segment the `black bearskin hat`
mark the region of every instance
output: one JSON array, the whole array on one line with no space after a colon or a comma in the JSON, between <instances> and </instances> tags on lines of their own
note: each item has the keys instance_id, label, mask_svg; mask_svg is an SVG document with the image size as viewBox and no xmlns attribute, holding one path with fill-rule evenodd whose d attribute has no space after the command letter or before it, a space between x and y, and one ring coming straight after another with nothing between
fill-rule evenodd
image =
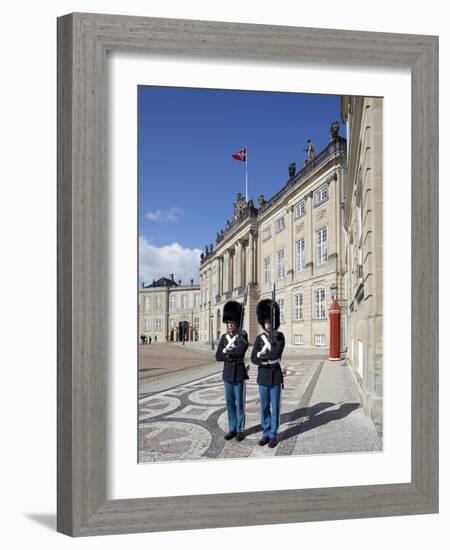
<instances>
[{"instance_id":1,"label":"black bearskin hat","mask_svg":"<svg viewBox=\"0 0 450 550\"><path fill-rule=\"evenodd\" d=\"M222 320L224 324L230 321L234 321L238 326L239 324L242 310L242 306L239 302L233 301L229 301L224 305Z\"/></svg>"},{"instance_id":2,"label":"black bearskin hat","mask_svg":"<svg viewBox=\"0 0 450 550\"><path fill-rule=\"evenodd\" d=\"M271 321L271 309L272 299L262 299L257 305L256 311L258 323L264 328L264 322L268 320ZM278 304L275 300L274 305L274 317L275 317L273 329L276 330L280 327L280 309Z\"/></svg>"}]
</instances>

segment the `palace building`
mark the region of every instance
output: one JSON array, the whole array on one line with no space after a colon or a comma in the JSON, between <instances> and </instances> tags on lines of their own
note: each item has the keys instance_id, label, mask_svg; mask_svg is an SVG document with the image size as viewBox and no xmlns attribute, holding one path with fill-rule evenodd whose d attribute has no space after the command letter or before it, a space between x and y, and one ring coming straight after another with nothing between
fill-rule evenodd
<instances>
[{"instance_id":1,"label":"palace building","mask_svg":"<svg viewBox=\"0 0 450 550\"><path fill-rule=\"evenodd\" d=\"M271 297L274 284L276 299L280 306L281 316L280 330L285 334L287 344L307 349L327 348L329 344L328 308L330 303L332 285L338 285L338 299L344 298L342 294L345 265L341 250L343 222L342 217L342 204L347 156L345 138L338 135L339 123L334 121L330 129L330 141L324 149L314 156L312 144L308 147L308 158L299 172L293 162L289 167L289 178L283 187L268 201L261 194L258 198L258 207L238 193L232 217L221 231L217 233L215 246L209 245L201 255L200 274L200 341L216 340L224 329L221 321L224 304L231 299L246 303L244 325L251 343L260 331L255 315L256 305L260 299Z\"/></svg>"},{"instance_id":2,"label":"palace building","mask_svg":"<svg viewBox=\"0 0 450 550\"><path fill-rule=\"evenodd\" d=\"M200 307L200 287L191 280L189 285L183 285L180 279L177 283L172 273L169 278L162 277L147 286L143 285L139 290L139 335L150 336L152 340L161 342L170 341L176 342L181 341L194 341L199 339Z\"/></svg>"},{"instance_id":3,"label":"palace building","mask_svg":"<svg viewBox=\"0 0 450 550\"><path fill-rule=\"evenodd\" d=\"M382 178L383 166L383 142L382 138L383 118L383 100L379 98L345 96L341 97L341 116L347 127L348 153L348 167L346 171L343 210L343 241L342 245L345 269L343 296L348 306L345 311L347 361L351 366L359 387L364 407L371 415L377 427L381 429L382 419L383 318L383 182Z\"/></svg>"}]
</instances>

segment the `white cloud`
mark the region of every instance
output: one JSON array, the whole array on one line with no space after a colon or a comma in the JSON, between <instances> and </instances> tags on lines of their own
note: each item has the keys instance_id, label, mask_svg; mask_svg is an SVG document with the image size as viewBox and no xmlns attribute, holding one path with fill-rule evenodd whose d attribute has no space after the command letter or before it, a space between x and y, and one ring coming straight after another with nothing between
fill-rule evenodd
<instances>
[{"instance_id":1,"label":"white cloud","mask_svg":"<svg viewBox=\"0 0 450 550\"><path fill-rule=\"evenodd\" d=\"M178 222L183 214L184 213L182 209L175 207L171 207L165 210L156 209L158 210L148 212L145 214L145 218L157 222Z\"/></svg>"},{"instance_id":2,"label":"white cloud","mask_svg":"<svg viewBox=\"0 0 450 550\"><path fill-rule=\"evenodd\" d=\"M180 244L175 242L171 244L158 247L153 245L144 237L139 237L139 272L140 280L147 284L151 283L153 279L157 280L161 277L165 277L170 278L170 274L174 274L175 281L182 280L182 284L190 284L191 278L198 284L199 277L200 255L202 251L198 249L183 248Z\"/></svg>"}]
</instances>

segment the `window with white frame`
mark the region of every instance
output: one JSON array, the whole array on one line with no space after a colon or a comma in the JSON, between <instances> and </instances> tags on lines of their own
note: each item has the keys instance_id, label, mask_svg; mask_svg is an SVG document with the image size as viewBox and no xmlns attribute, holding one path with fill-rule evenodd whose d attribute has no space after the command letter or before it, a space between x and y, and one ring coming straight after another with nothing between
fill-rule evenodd
<instances>
[{"instance_id":1,"label":"window with white frame","mask_svg":"<svg viewBox=\"0 0 450 550\"><path fill-rule=\"evenodd\" d=\"M150 298L149 296L145 296L144 299L144 309L145 311L149 311L150 309Z\"/></svg>"},{"instance_id":2,"label":"window with white frame","mask_svg":"<svg viewBox=\"0 0 450 550\"><path fill-rule=\"evenodd\" d=\"M316 258L317 266L327 261L327 244L328 236L327 227L325 227L316 232Z\"/></svg>"},{"instance_id":3,"label":"window with white frame","mask_svg":"<svg viewBox=\"0 0 450 550\"><path fill-rule=\"evenodd\" d=\"M170 318L170 327L171 329L175 329L176 325L175 319L174 318Z\"/></svg>"},{"instance_id":4,"label":"window with white frame","mask_svg":"<svg viewBox=\"0 0 450 550\"><path fill-rule=\"evenodd\" d=\"M316 205L328 199L328 188L327 184L325 184L317 190L315 191L314 196L314 204Z\"/></svg>"},{"instance_id":5,"label":"window with white frame","mask_svg":"<svg viewBox=\"0 0 450 550\"><path fill-rule=\"evenodd\" d=\"M286 323L285 322L285 302L284 298L280 297L277 301L280 309L280 324Z\"/></svg>"},{"instance_id":6,"label":"window with white frame","mask_svg":"<svg viewBox=\"0 0 450 550\"><path fill-rule=\"evenodd\" d=\"M199 330L199 317L194 317L193 324L194 331L195 330Z\"/></svg>"},{"instance_id":7,"label":"window with white frame","mask_svg":"<svg viewBox=\"0 0 450 550\"><path fill-rule=\"evenodd\" d=\"M314 295L315 293L315 298L314 302L315 308L315 316L314 314L315 319L326 319L325 296L325 288L320 288L315 290Z\"/></svg>"},{"instance_id":8,"label":"window with white frame","mask_svg":"<svg viewBox=\"0 0 450 550\"><path fill-rule=\"evenodd\" d=\"M270 239L271 237L271 226L269 225L264 228L263 229L263 239L264 241Z\"/></svg>"},{"instance_id":9,"label":"window with white frame","mask_svg":"<svg viewBox=\"0 0 450 550\"><path fill-rule=\"evenodd\" d=\"M156 318L155 321L155 331L161 331L161 320L160 318Z\"/></svg>"},{"instance_id":10,"label":"window with white frame","mask_svg":"<svg viewBox=\"0 0 450 550\"><path fill-rule=\"evenodd\" d=\"M303 335L304 334L295 334L294 337L294 345L302 345L304 344Z\"/></svg>"},{"instance_id":11,"label":"window with white frame","mask_svg":"<svg viewBox=\"0 0 450 550\"><path fill-rule=\"evenodd\" d=\"M176 309L176 295L171 293L169 303L169 308L172 310Z\"/></svg>"},{"instance_id":12,"label":"window with white frame","mask_svg":"<svg viewBox=\"0 0 450 550\"><path fill-rule=\"evenodd\" d=\"M314 337L314 345L319 346L324 346L325 344L325 335L323 334L315 334Z\"/></svg>"},{"instance_id":13,"label":"window with white frame","mask_svg":"<svg viewBox=\"0 0 450 550\"><path fill-rule=\"evenodd\" d=\"M295 205L295 217L298 218L302 216L305 212L305 201L303 198L300 202Z\"/></svg>"},{"instance_id":14,"label":"window with white frame","mask_svg":"<svg viewBox=\"0 0 450 550\"><path fill-rule=\"evenodd\" d=\"M198 308L199 306L199 301L200 297L199 293L195 293L194 296L194 308Z\"/></svg>"},{"instance_id":15,"label":"window with white frame","mask_svg":"<svg viewBox=\"0 0 450 550\"><path fill-rule=\"evenodd\" d=\"M277 278L279 279L284 278L285 274L285 264L284 249L277 251Z\"/></svg>"},{"instance_id":16,"label":"window with white frame","mask_svg":"<svg viewBox=\"0 0 450 550\"><path fill-rule=\"evenodd\" d=\"M275 223L276 232L278 233L285 229L285 217L283 216L279 218L278 218Z\"/></svg>"},{"instance_id":17,"label":"window with white frame","mask_svg":"<svg viewBox=\"0 0 450 550\"><path fill-rule=\"evenodd\" d=\"M301 239L296 242L296 271L300 271L304 270L305 266L305 244L304 239Z\"/></svg>"},{"instance_id":18,"label":"window with white frame","mask_svg":"<svg viewBox=\"0 0 450 550\"><path fill-rule=\"evenodd\" d=\"M298 321L303 320L303 293L299 292L298 292L294 294L294 302L293 300L294 308L294 320Z\"/></svg>"},{"instance_id":19,"label":"window with white frame","mask_svg":"<svg viewBox=\"0 0 450 550\"><path fill-rule=\"evenodd\" d=\"M181 309L187 309L188 307L188 294L182 294L181 297Z\"/></svg>"},{"instance_id":20,"label":"window with white frame","mask_svg":"<svg viewBox=\"0 0 450 550\"><path fill-rule=\"evenodd\" d=\"M150 329L150 321L147 317L145 320L144 318L144 329L145 331L149 331Z\"/></svg>"},{"instance_id":21,"label":"window with white frame","mask_svg":"<svg viewBox=\"0 0 450 550\"><path fill-rule=\"evenodd\" d=\"M155 310L161 310L161 297L159 296L155 296Z\"/></svg>"},{"instance_id":22,"label":"window with white frame","mask_svg":"<svg viewBox=\"0 0 450 550\"><path fill-rule=\"evenodd\" d=\"M266 257L265 259L264 257L264 283L270 283L271 281L271 261L270 257Z\"/></svg>"}]
</instances>

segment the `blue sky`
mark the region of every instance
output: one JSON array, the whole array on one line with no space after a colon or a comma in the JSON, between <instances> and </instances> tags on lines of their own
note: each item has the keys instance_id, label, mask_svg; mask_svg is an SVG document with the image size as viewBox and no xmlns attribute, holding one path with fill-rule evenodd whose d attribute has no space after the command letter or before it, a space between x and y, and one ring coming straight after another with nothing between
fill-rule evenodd
<instances>
[{"instance_id":1,"label":"blue sky","mask_svg":"<svg viewBox=\"0 0 450 550\"><path fill-rule=\"evenodd\" d=\"M199 254L206 244L215 243L215 236L232 216L233 203L238 191L245 195L245 180L244 163L234 160L231 155L245 146L248 150L248 174L249 194L257 206L257 196L262 193L267 200L288 181L288 164L294 160L299 170L305 157L306 139L312 139L317 153L329 143L329 128L331 121L340 119L340 96L266 92L256 92L138 86L138 133L140 277L145 282L174 273L176 278L187 284L192 277L198 283ZM340 134L345 136L345 127L341 126Z\"/></svg>"}]
</instances>

